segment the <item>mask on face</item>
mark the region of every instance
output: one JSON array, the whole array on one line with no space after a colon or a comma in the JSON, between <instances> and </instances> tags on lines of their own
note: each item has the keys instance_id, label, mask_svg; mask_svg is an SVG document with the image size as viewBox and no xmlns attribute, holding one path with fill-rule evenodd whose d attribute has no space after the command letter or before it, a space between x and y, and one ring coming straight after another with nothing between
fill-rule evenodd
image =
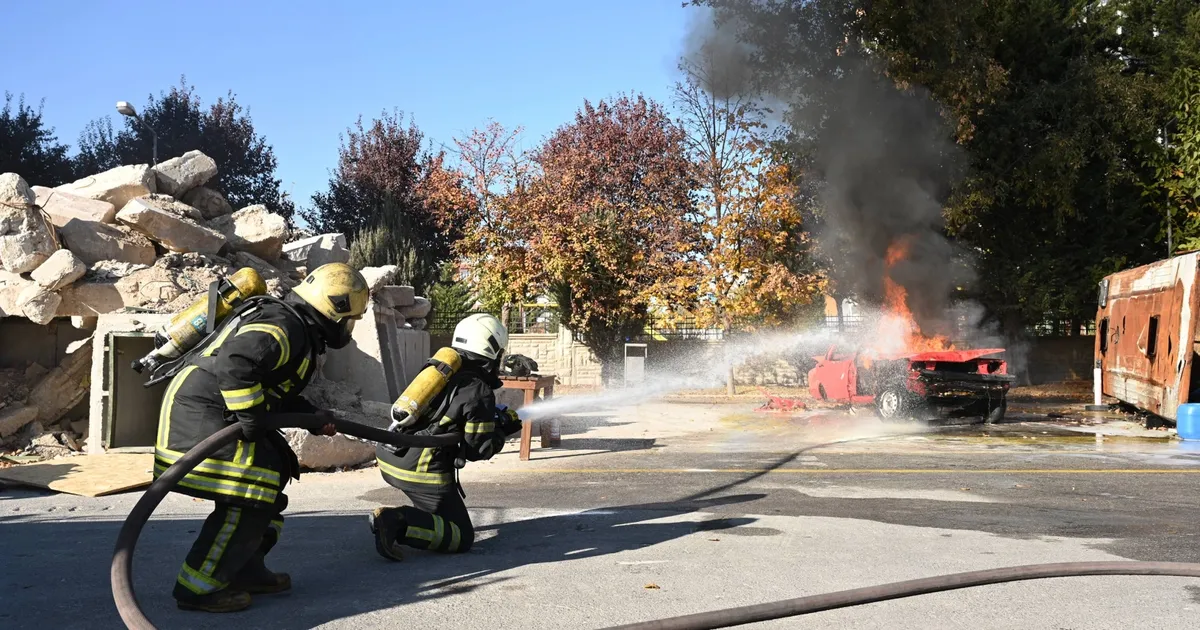
<instances>
[{"instance_id":1,"label":"mask on face","mask_svg":"<svg viewBox=\"0 0 1200 630\"><path fill-rule=\"evenodd\" d=\"M326 328L325 342L328 347L334 349L340 349L346 347L352 339L352 333L356 319L344 319L340 322L335 322L329 321L329 325Z\"/></svg>"}]
</instances>

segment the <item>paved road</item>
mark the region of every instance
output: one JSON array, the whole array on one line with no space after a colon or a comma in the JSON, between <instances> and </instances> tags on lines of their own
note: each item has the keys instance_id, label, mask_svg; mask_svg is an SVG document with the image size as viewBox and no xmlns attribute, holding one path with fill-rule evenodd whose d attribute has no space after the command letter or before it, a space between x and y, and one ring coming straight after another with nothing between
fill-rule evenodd
<instances>
[{"instance_id":1,"label":"paved road","mask_svg":"<svg viewBox=\"0 0 1200 630\"><path fill-rule=\"evenodd\" d=\"M619 452L600 452L600 444L564 441L565 448L524 463L504 458L465 471L466 497L481 533L475 551L453 558L415 552L401 565L376 557L363 516L372 506L399 501L374 470L307 476L288 491L292 499L284 540L273 555L273 567L291 572L296 585L291 595L259 598L249 612L217 618L175 611L168 593L173 576L207 504L170 496L142 537L135 569L142 603L163 628L592 628L958 571L1041 562L1132 559L1200 562L1200 455L1156 442L1081 439L1015 429L997 438L972 429L838 444L761 440L734 449L735 436L682 435L664 444L622 438ZM951 628L990 629L1193 628L1200 626L1200 579L1112 577L1065 579L1002 585L890 602L752 626L764 628ZM137 495L90 499L9 489L0 492L0 628L119 628L108 590L107 567L115 532Z\"/></svg>"}]
</instances>

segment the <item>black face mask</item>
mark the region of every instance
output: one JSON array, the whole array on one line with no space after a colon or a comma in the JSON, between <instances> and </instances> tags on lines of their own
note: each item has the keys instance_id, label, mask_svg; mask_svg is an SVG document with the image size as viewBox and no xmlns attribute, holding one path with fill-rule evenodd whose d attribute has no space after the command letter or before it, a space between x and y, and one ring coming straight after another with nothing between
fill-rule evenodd
<instances>
[{"instance_id":1,"label":"black face mask","mask_svg":"<svg viewBox=\"0 0 1200 630\"><path fill-rule=\"evenodd\" d=\"M326 325L322 327L326 344L329 348L336 349L340 349L345 347L352 341L352 332L356 321L348 318L341 321L343 322L336 322L326 319Z\"/></svg>"}]
</instances>

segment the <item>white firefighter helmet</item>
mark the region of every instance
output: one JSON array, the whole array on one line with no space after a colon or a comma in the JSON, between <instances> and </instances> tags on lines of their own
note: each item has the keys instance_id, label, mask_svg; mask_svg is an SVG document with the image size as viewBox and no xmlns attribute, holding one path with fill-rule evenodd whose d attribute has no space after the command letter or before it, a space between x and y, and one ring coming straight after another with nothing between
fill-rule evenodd
<instances>
[{"instance_id":1,"label":"white firefighter helmet","mask_svg":"<svg viewBox=\"0 0 1200 630\"><path fill-rule=\"evenodd\" d=\"M453 335L452 348L474 354L491 361L498 359L506 349L508 341L508 331L502 322L494 316L486 313L472 315L460 321L455 328Z\"/></svg>"}]
</instances>

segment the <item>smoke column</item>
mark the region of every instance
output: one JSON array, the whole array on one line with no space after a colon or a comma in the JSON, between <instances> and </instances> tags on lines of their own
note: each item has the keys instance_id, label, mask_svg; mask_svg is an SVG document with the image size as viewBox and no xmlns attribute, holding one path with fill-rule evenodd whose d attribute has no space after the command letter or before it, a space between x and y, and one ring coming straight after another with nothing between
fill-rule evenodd
<instances>
[{"instance_id":1,"label":"smoke column","mask_svg":"<svg viewBox=\"0 0 1200 630\"><path fill-rule=\"evenodd\" d=\"M902 91L852 51L846 50L836 28L819 20L832 18L815 2L803 3L811 19L800 26L780 23L781 19L797 19L761 8L762 3L730 0L714 3L719 11L699 14L686 41L685 59L711 62L721 76L748 76L767 104L779 112L804 172L809 203L816 207L814 226L821 252L832 261L834 282L870 303L883 303L885 278L889 278L907 292L907 304L923 334L948 334L947 316L952 293L972 278L967 254L945 237L942 207L960 171L961 155L933 100L918 86ZM907 250L901 260L890 267L885 263L890 249L898 245Z\"/></svg>"}]
</instances>

